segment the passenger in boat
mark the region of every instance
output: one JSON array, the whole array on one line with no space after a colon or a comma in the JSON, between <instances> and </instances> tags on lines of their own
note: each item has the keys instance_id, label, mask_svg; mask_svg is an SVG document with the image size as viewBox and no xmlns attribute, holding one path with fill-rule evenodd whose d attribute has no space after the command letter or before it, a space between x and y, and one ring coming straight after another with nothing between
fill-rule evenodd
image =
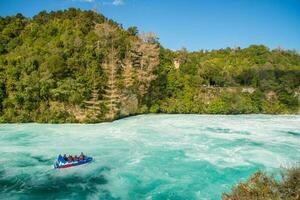
<instances>
[{"instance_id":1,"label":"passenger in boat","mask_svg":"<svg viewBox=\"0 0 300 200\"><path fill-rule=\"evenodd\" d=\"M64 159L60 153L57 159L57 161L62 162L64 162Z\"/></svg>"},{"instance_id":2,"label":"passenger in boat","mask_svg":"<svg viewBox=\"0 0 300 200\"><path fill-rule=\"evenodd\" d=\"M79 157L79 160L84 160L84 155L82 151Z\"/></svg>"},{"instance_id":3,"label":"passenger in boat","mask_svg":"<svg viewBox=\"0 0 300 200\"><path fill-rule=\"evenodd\" d=\"M76 155L75 154L74 160L77 161L79 160L78 156Z\"/></svg>"},{"instance_id":4,"label":"passenger in boat","mask_svg":"<svg viewBox=\"0 0 300 200\"><path fill-rule=\"evenodd\" d=\"M73 160L73 159L72 155L69 155L68 160L68 162L72 162Z\"/></svg>"},{"instance_id":5,"label":"passenger in boat","mask_svg":"<svg viewBox=\"0 0 300 200\"><path fill-rule=\"evenodd\" d=\"M64 161L68 161L68 159L65 153L63 157Z\"/></svg>"}]
</instances>

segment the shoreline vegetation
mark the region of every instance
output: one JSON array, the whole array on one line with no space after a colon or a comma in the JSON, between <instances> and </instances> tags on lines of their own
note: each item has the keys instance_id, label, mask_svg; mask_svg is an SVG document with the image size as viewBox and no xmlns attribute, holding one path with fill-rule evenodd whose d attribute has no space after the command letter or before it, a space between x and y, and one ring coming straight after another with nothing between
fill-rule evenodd
<instances>
[{"instance_id":1,"label":"shoreline vegetation","mask_svg":"<svg viewBox=\"0 0 300 200\"><path fill-rule=\"evenodd\" d=\"M222 194L222 200L254 200L261 199L284 200L300 200L300 163L297 166L289 168L282 169L280 175L280 179L276 178L275 174L271 175L267 175L267 174L261 171L256 172L249 177L245 182L241 182L236 185L232 187L231 192Z\"/></svg>"},{"instance_id":2,"label":"shoreline vegetation","mask_svg":"<svg viewBox=\"0 0 300 200\"><path fill-rule=\"evenodd\" d=\"M82 11L78 9L71 8L63 11L47 12L43 11L31 18L27 18L20 14L13 16L0 17L0 123L27 122L52 123L92 123L109 121L135 115L151 113L198 114L300 114L300 55L295 51L278 48L270 49L262 45L252 45L246 48L227 48L216 50L201 50L193 52L189 52L185 49L174 51L162 47L154 33L139 33L137 27L130 27L125 30L121 25L93 11Z\"/></svg>"}]
</instances>

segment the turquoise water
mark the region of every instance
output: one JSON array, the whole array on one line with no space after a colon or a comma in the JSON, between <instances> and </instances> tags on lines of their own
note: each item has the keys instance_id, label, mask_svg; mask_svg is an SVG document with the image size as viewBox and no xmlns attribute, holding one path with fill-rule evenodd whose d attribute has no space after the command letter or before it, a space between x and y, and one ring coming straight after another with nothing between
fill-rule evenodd
<instances>
[{"instance_id":1,"label":"turquoise water","mask_svg":"<svg viewBox=\"0 0 300 200\"><path fill-rule=\"evenodd\" d=\"M60 125L24 124L0 124L0 199L122 199L126 200L143 199L149 200L182 199L220 199L222 192L229 191L232 185L247 178L250 174L259 169L272 173L283 167L291 166L300 160L300 116L279 116L257 115L228 116L208 115L143 115L119 120L114 122L91 125L67 124ZM89 164L68 169L56 170L52 169L53 160L60 153L74 154L82 151L94 157L95 161Z\"/></svg>"}]
</instances>

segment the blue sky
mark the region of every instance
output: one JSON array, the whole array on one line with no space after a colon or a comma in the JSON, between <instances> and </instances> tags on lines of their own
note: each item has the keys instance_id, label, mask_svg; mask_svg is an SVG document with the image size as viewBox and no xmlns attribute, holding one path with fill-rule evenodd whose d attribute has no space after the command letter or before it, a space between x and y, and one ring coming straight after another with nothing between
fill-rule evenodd
<instances>
[{"instance_id":1,"label":"blue sky","mask_svg":"<svg viewBox=\"0 0 300 200\"><path fill-rule=\"evenodd\" d=\"M27 16L31 17L43 9L48 11L75 7L83 9L92 9L95 7L106 16L122 24L126 28L132 25L137 26L139 30L144 32L151 31L155 32L159 38L162 45L173 50L185 47L189 50L210 49L215 49L240 46L245 47L251 44L263 44L271 48L278 47L300 51L300 0L0 0L0 16L13 15L19 12Z\"/></svg>"}]
</instances>

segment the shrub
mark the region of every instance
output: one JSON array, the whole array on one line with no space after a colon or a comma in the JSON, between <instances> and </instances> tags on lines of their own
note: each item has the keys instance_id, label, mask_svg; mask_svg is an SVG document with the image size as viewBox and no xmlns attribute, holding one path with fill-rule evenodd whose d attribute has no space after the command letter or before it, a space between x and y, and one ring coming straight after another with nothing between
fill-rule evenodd
<instances>
[{"instance_id":1,"label":"shrub","mask_svg":"<svg viewBox=\"0 0 300 200\"><path fill-rule=\"evenodd\" d=\"M269 176L262 172L257 172L252 175L246 182L242 182L233 187L231 193L222 193L222 200L300 200L300 166L288 169L284 169L281 175L281 180L276 180L273 176Z\"/></svg>"}]
</instances>

